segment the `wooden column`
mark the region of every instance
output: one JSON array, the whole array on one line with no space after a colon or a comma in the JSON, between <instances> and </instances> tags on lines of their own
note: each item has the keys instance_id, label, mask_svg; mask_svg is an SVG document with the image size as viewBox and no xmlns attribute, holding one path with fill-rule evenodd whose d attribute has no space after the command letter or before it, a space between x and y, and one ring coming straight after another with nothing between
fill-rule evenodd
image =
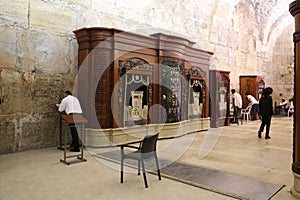
<instances>
[{"instance_id":1,"label":"wooden column","mask_svg":"<svg viewBox=\"0 0 300 200\"><path fill-rule=\"evenodd\" d=\"M291 189L291 192L295 197L300 198L300 120L299 116L300 108L300 92L296 92L300 90L300 54L300 0L296 0L289 5L289 10L291 14L295 19L295 31L293 35L294 47L294 75L295 73L294 80L294 98L295 96L294 104L295 110L294 114L293 135L293 158L292 169L294 177L294 184Z\"/></svg>"}]
</instances>

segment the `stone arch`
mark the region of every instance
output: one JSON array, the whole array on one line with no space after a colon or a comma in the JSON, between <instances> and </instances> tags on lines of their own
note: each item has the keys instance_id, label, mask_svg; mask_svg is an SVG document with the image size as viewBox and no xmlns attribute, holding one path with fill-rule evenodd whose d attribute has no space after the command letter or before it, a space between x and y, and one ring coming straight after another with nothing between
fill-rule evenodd
<instances>
[{"instance_id":1,"label":"stone arch","mask_svg":"<svg viewBox=\"0 0 300 200\"><path fill-rule=\"evenodd\" d=\"M288 17L290 18L284 18L279 22L276 25L269 33L269 38L266 44L265 45L266 49L264 50L267 52L272 52L272 48L273 49L277 39L288 26L294 23L292 18Z\"/></svg>"},{"instance_id":2,"label":"stone arch","mask_svg":"<svg viewBox=\"0 0 300 200\"><path fill-rule=\"evenodd\" d=\"M293 23L293 17L289 14L288 7L289 3L293 1L294 0L284 0L280 2L272 9L271 14L267 23L263 32L268 34L264 34L263 39L263 44L267 44L268 41L272 32L272 27L274 27L274 22L275 20L283 17L285 19L289 19L287 20L291 23Z\"/></svg>"}]
</instances>

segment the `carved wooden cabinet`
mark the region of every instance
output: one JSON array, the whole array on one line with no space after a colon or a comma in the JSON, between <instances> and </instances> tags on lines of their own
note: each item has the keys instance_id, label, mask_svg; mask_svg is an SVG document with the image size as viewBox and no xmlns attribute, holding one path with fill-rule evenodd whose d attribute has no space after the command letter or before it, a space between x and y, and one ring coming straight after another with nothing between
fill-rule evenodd
<instances>
[{"instance_id":1,"label":"carved wooden cabinet","mask_svg":"<svg viewBox=\"0 0 300 200\"><path fill-rule=\"evenodd\" d=\"M229 118L230 110L230 76L229 78L230 72L224 71L210 70L210 107L211 127L229 126L230 122L230 116Z\"/></svg>"},{"instance_id":2,"label":"carved wooden cabinet","mask_svg":"<svg viewBox=\"0 0 300 200\"><path fill-rule=\"evenodd\" d=\"M198 68L194 68L192 67L187 71L188 85L188 98L189 96L188 103L188 119L200 118L204 116L205 113L207 113L208 105L207 107L208 98L209 94L208 96L207 84L205 79L206 75L206 72Z\"/></svg>"},{"instance_id":3,"label":"carved wooden cabinet","mask_svg":"<svg viewBox=\"0 0 300 200\"><path fill-rule=\"evenodd\" d=\"M247 92L258 100L261 98L262 92L262 91L265 87L265 85L264 76L252 75L244 75L246 76L241 76L239 77L240 87L240 93L242 97L243 103L243 108L245 108L247 107L249 102L245 95Z\"/></svg>"},{"instance_id":4,"label":"carved wooden cabinet","mask_svg":"<svg viewBox=\"0 0 300 200\"><path fill-rule=\"evenodd\" d=\"M192 118L208 118L209 111L208 100L209 75L208 64L212 53L193 48L194 43L184 38L158 33L149 36L145 36L120 30L108 28L95 27L93 28L84 28L74 31L79 45L78 54L78 64L79 72L77 78L77 93L88 121L87 126L93 128L116 128L144 124L180 122Z\"/></svg>"}]
</instances>

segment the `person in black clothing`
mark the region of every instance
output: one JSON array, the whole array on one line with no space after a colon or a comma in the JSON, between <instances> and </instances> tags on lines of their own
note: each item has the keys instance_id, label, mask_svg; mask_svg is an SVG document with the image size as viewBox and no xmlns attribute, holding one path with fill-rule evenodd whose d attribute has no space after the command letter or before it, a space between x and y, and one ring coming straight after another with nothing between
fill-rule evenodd
<instances>
[{"instance_id":1,"label":"person in black clothing","mask_svg":"<svg viewBox=\"0 0 300 200\"><path fill-rule=\"evenodd\" d=\"M273 113L273 106L272 108L273 102L271 95L273 91L273 89L269 87L263 90L262 96L260 100L259 99L259 104L260 114L262 118L261 124L258 133L258 138L260 138L265 126L266 126L266 128L265 139L269 139L271 138L269 135L270 128L272 115Z\"/></svg>"}]
</instances>

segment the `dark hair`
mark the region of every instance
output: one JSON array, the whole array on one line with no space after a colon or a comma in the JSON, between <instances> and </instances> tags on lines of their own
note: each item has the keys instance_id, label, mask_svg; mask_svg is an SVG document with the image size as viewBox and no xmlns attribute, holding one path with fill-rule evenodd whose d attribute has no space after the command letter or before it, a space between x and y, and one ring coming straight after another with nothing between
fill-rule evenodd
<instances>
[{"instance_id":1,"label":"dark hair","mask_svg":"<svg viewBox=\"0 0 300 200\"><path fill-rule=\"evenodd\" d=\"M235 89L231 89L231 92L234 93L237 91Z\"/></svg>"},{"instance_id":2,"label":"dark hair","mask_svg":"<svg viewBox=\"0 0 300 200\"><path fill-rule=\"evenodd\" d=\"M274 90L270 87L266 87L268 88L263 89L263 95L271 95L273 91Z\"/></svg>"},{"instance_id":3,"label":"dark hair","mask_svg":"<svg viewBox=\"0 0 300 200\"><path fill-rule=\"evenodd\" d=\"M67 90L66 92L65 90L65 94L68 95L72 95L72 93L71 92Z\"/></svg>"},{"instance_id":4,"label":"dark hair","mask_svg":"<svg viewBox=\"0 0 300 200\"><path fill-rule=\"evenodd\" d=\"M273 93L273 89L271 87L267 87L266 90L268 90L269 94L272 94Z\"/></svg>"},{"instance_id":5,"label":"dark hair","mask_svg":"<svg viewBox=\"0 0 300 200\"><path fill-rule=\"evenodd\" d=\"M250 93L245 93L245 97L246 96L250 95Z\"/></svg>"}]
</instances>

